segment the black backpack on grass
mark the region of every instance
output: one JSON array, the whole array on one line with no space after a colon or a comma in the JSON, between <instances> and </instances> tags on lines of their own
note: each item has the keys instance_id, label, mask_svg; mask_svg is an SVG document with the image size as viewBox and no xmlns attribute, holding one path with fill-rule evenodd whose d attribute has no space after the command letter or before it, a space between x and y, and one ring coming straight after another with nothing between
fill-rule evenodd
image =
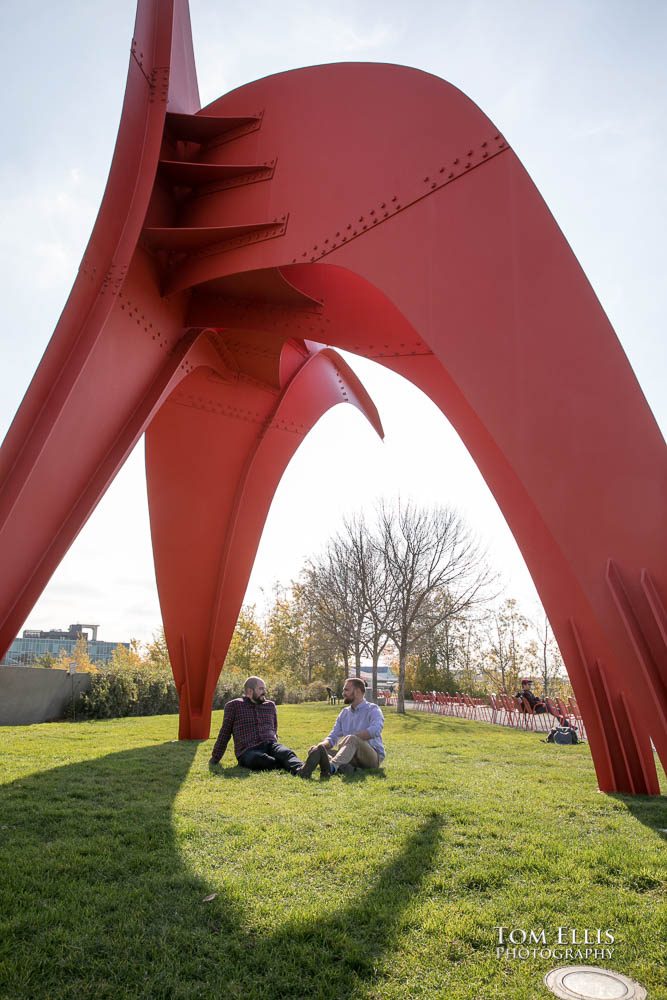
<instances>
[{"instance_id":1,"label":"black backpack on grass","mask_svg":"<svg viewBox=\"0 0 667 1000\"><path fill-rule=\"evenodd\" d=\"M579 739L575 728L568 725L563 725L551 729L546 739L546 743L554 743L560 745L570 745L579 743Z\"/></svg>"}]
</instances>

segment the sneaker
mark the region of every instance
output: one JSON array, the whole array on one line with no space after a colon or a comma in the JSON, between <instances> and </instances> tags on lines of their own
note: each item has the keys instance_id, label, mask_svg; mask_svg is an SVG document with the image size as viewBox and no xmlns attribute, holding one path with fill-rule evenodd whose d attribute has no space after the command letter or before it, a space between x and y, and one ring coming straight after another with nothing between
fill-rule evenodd
<instances>
[{"instance_id":1,"label":"sneaker","mask_svg":"<svg viewBox=\"0 0 667 1000\"><path fill-rule=\"evenodd\" d=\"M309 779L316 767L320 762L320 748L319 746L310 751L305 762L296 773L300 777L304 779Z\"/></svg>"},{"instance_id":2,"label":"sneaker","mask_svg":"<svg viewBox=\"0 0 667 1000\"><path fill-rule=\"evenodd\" d=\"M355 767L350 764L343 764L338 766L337 771L339 774L347 776L353 775L355 772Z\"/></svg>"}]
</instances>

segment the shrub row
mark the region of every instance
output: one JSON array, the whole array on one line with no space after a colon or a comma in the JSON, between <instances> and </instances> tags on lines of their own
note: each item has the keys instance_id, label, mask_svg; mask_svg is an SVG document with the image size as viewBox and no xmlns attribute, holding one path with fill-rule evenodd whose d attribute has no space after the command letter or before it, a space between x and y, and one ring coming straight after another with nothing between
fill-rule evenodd
<instances>
[{"instance_id":1,"label":"shrub row","mask_svg":"<svg viewBox=\"0 0 667 1000\"><path fill-rule=\"evenodd\" d=\"M90 675L90 690L81 694L77 701L76 712L78 717L103 719L176 713L179 707L178 693L173 678L164 671L140 669L124 669L120 670L106 670ZM278 680L270 686L269 697L278 704L325 700L327 696L325 685L318 680L305 687L295 687ZM217 683L213 700L213 709L220 709L231 699L241 696L244 677L223 673Z\"/></svg>"},{"instance_id":2,"label":"shrub row","mask_svg":"<svg viewBox=\"0 0 667 1000\"><path fill-rule=\"evenodd\" d=\"M178 694L172 677L161 671L133 670L109 670L90 675L90 690L81 694L77 702L76 710L78 715L88 718L108 719L129 716L157 715L178 712Z\"/></svg>"}]
</instances>

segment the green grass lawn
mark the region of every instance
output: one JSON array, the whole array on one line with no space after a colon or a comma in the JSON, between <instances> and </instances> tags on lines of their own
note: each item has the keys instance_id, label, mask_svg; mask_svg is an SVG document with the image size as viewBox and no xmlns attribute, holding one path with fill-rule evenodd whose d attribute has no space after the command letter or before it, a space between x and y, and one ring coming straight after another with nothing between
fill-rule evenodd
<instances>
[{"instance_id":1,"label":"green grass lawn","mask_svg":"<svg viewBox=\"0 0 667 1000\"><path fill-rule=\"evenodd\" d=\"M635 978L648 989L650 1000L667 997L664 979L667 918L664 904L666 800L598 794L588 747L546 746L537 735L451 718L389 714L385 730L388 759L382 772L306 783L283 772L249 773L237 767L229 749L217 774L207 768L212 743L175 743L175 716L0 729L2 771L0 790L0 996L20 1000L75 998L238 998L244 1000L402 1000L420 998L478 1000L547 1000L542 978L550 968L579 961L497 958L498 927L542 931L553 948L558 927L610 930L615 939L610 960L587 959ZM279 707L280 738L300 752L327 732L337 709L318 705ZM222 718L215 713L214 735Z\"/></svg>"}]
</instances>

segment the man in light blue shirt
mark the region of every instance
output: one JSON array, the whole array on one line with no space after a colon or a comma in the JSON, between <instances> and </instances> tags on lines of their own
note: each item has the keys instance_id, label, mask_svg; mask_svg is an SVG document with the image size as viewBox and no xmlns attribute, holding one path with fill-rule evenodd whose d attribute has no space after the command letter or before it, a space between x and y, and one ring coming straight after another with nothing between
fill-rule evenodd
<instances>
[{"instance_id":1,"label":"man in light blue shirt","mask_svg":"<svg viewBox=\"0 0 667 1000\"><path fill-rule=\"evenodd\" d=\"M352 677L347 680L343 689L343 699L345 706L339 714L331 732L324 740L311 748L306 761L298 773L302 778L309 778L319 763L322 775L354 773L355 768L378 768L384 759L385 751L381 736L385 718L378 706L365 700L366 683L360 678Z\"/></svg>"}]
</instances>

